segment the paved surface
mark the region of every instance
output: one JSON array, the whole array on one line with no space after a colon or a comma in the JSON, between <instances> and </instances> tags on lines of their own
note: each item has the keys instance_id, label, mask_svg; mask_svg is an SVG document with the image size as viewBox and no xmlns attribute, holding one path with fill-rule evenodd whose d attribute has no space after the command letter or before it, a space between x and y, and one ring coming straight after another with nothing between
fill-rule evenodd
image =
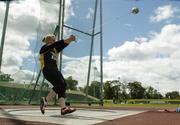
<instances>
[{"instance_id":1,"label":"paved surface","mask_svg":"<svg viewBox=\"0 0 180 125\"><path fill-rule=\"evenodd\" d=\"M90 125L104 122L115 119L120 118L127 116L138 114L143 112L145 111L127 110L117 110L99 109L88 109L78 108L76 112L63 116L60 115L60 110L57 108L48 108L46 111L45 115L42 115L39 110L39 108L18 108L14 109L8 109L0 110L0 117L3 118L8 118L21 120L30 121L43 122L60 124L67 125L76 125L74 124L81 125Z\"/></svg>"},{"instance_id":2,"label":"paved surface","mask_svg":"<svg viewBox=\"0 0 180 125\"><path fill-rule=\"evenodd\" d=\"M173 113L166 112L152 111L149 111L135 115L125 117L116 119L113 120L100 123L95 124L97 125L180 125L180 113L172 112Z\"/></svg>"}]
</instances>

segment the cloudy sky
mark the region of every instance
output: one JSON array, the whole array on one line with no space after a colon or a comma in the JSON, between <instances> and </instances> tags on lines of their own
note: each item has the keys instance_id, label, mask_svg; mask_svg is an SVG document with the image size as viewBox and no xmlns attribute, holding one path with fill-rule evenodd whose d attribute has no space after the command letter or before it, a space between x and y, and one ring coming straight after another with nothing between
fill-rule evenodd
<instances>
[{"instance_id":1,"label":"cloudy sky","mask_svg":"<svg viewBox=\"0 0 180 125\"><path fill-rule=\"evenodd\" d=\"M104 66L104 81L116 79L120 78L121 81L139 81L143 83L143 86L151 86L157 89L162 93L175 90L179 91L180 87L180 22L180 2L177 0L158 0L154 1L146 0L103 0L103 16ZM38 52L42 45L40 41L43 35L48 33L52 33L58 20L58 7L57 0L49 3L51 0L20 0L22 1L11 2L10 6L5 44L4 48L3 63L2 69L4 73L9 73L18 81L24 81L28 82L32 77L32 75L39 71ZM65 28L64 33L64 38L71 34L75 34L77 37L77 42L73 43L64 50L63 61L63 72L65 76L73 76L73 78L78 80L80 86L85 86L87 77L88 62L89 58L88 56L90 48L90 38L87 36ZM65 23L70 26L91 33L92 29L92 22L94 11L94 1L84 0L66 0ZM93 80L99 80L99 42L98 37L95 40L93 52L93 58L91 78ZM0 31L2 31L5 9L5 3L0 2ZM139 7L140 11L137 15L131 14L131 7ZM97 22L96 32L99 32L98 19ZM95 71L93 67L98 67Z\"/></svg>"}]
</instances>

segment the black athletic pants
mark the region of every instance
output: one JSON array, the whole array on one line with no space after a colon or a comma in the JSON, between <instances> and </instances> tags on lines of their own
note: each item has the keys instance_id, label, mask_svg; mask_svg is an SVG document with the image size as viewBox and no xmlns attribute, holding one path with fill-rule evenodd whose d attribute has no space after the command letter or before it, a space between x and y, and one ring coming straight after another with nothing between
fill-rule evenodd
<instances>
[{"instance_id":1,"label":"black athletic pants","mask_svg":"<svg viewBox=\"0 0 180 125\"><path fill-rule=\"evenodd\" d=\"M66 84L63 76L60 71L57 70L59 69L53 68L46 68L46 67L42 69L43 73L43 74L47 81L48 80L53 86L52 90L53 89L58 95L58 98L64 97L65 99Z\"/></svg>"}]
</instances>

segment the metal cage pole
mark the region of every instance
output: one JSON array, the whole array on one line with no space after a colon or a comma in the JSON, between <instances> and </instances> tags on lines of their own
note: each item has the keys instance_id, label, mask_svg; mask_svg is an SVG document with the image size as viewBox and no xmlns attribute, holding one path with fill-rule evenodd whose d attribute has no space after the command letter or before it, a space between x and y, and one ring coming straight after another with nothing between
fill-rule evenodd
<instances>
[{"instance_id":1,"label":"metal cage pole","mask_svg":"<svg viewBox=\"0 0 180 125\"><path fill-rule=\"evenodd\" d=\"M63 0L62 5L62 14L61 27L61 32L60 30L61 34L60 36L61 38L62 39L63 39L64 31L64 23L65 9L65 0ZM59 69L61 72L62 68L62 55L63 51L61 51L60 54L60 65Z\"/></svg>"},{"instance_id":2,"label":"metal cage pole","mask_svg":"<svg viewBox=\"0 0 180 125\"><path fill-rule=\"evenodd\" d=\"M6 8L4 21L2 35L1 40L0 53L0 74L1 72L2 58L3 54L4 42L5 40L6 30L8 18L9 10L10 1L6 1Z\"/></svg>"},{"instance_id":3,"label":"metal cage pole","mask_svg":"<svg viewBox=\"0 0 180 125\"><path fill-rule=\"evenodd\" d=\"M98 0L96 0L95 5L94 17L93 24L92 34L91 39L91 43L90 54L89 61L88 72L87 79L86 92L86 99L88 95L88 91L90 76L91 69L92 55L94 41L94 38L95 34L94 36L95 30L96 20L97 10L98 4Z\"/></svg>"},{"instance_id":4,"label":"metal cage pole","mask_svg":"<svg viewBox=\"0 0 180 125\"><path fill-rule=\"evenodd\" d=\"M63 18L62 13L64 13L64 0L60 0L59 3L59 15L58 24L59 28L58 32L57 36L58 34L57 39L58 40L62 39L62 37L63 33L62 35L63 29L62 20L64 20L64 16ZM62 63L61 64L62 60L61 62L62 58L62 56L60 52L59 56L60 54L60 59L59 68L61 71L61 67ZM57 105L57 94L54 99L54 105ZM63 5L63 10L62 8Z\"/></svg>"},{"instance_id":5,"label":"metal cage pole","mask_svg":"<svg viewBox=\"0 0 180 125\"><path fill-rule=\"evenodd\" d=\"M102 7L102 0L100 0L100 33L101 31L100 36L100 82L101 86L100 90L101 94L100 96L100 100L102 103L103 105L103 25L102 27L103 21L103 17L102 10L103 12Z\"/></svg>"},{"instance_id":6,"label":"metal cage pole","mask_svg":"<svg viewBox=\"0 0 180 125\"><path fill-rule=\"evenodd\" d=\"M61 34L61 29L62 25L61 21L62 19L61 15L62 11L62 0L60 0L59 7L59 15L58 24L59 28L58 32L57 36L58 35L57 37L59 37L56 39L60 40Z\"/></svg>"}]
</instances>

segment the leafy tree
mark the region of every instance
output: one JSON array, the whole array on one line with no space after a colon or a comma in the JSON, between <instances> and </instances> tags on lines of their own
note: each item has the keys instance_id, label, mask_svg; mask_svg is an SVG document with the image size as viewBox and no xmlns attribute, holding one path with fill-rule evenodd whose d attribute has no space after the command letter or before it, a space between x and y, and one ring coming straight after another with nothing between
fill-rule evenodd
<instances>
[{"instance_id":1,"label":"leafy tree","mask_svg":"<svg viewBox=\"0 0 180 125\"><path fill-rule=\"evenodd\" d=\"M174 99L179 99L180 97L179 92L177 91L171 91L173 92L169 92L165 94L166 99L167 98Z\"/></svg>"},{"instance_id":2,"label":"leafy tree","mask_svg":"<svg viewBox=\"0 0 180 125\"><path fill-rule=\"evenodd\" d=\"M67 84L67 89L73 90L77 90L78 81L73 79L72 75L71 77L70 75L69 77L65 79L65 80Z\"/></svg>"},{"instance_id":3,"label":"leafy tree","mask_svg":"<svg viewBox=\"0 0 180 125\"><path fill-rule=\"evenodd\" d=\"M129 98L129 96L126 91L127 91L127 86L123 83L122 83L118 80L115 80L111 81L107 81L104 85L104 95L106 99L113 99L114 102L122 102L120 101L125 100Z\"/></svg>"},{"instance_id":4,"label":"leafy tree","mask_svg":"<svg viewBox=\"0 0 180 125\"><path fill-rule=\"evenodd\" d=\"M147 87L145 93L145 98L150 99L160 99L164 97L157 91L157 90L150 86L151 87Z\"/></svg>"},{"instance_id":5,"label":"leafy tree","mask_svg":"<svg viewBox=\"0 0 180 125\"><path fill-rule=\"evenodd\" d=\"M0 81L11 82L9 81L14 81L14 79L12 79L10 74L8 74L0 73Z\"/></svg>"},{"instance_id":6,"label":"leafy tree","mask_svg":"<svg viewBox=\"0 0 180 125\"><path fill-rule=\"evenodd\" d=\"M124 83L121 83L121 90L122 88L121 97L124 101L125 100L129 99L129 94L127 92L127 87L126 82L122 82Z\"/></svg>"},{"instance_id":7,"label":"leafy tree","mask_svg":"<svg viewBox=\"0 0 180 125\"><path fill-rule=\"evenodd\" d=\"M112 86L111 81L106 81L104 85L104 98L107 99L113 99L114 94L115 96L115 91L114 93Z\"/></svg>"},{"instance_id":8,"label":"leafy tree","mask_svg":"<svg viewBox=\"0 0 180 125\"><path fill-rule=\"evenodd\" d=\"M149 99L153 99L154 97L154 88L150 86L151 87L146 88L145 94L145 98Z\"/></svg>"},{"instance_id":9,"label":"leafy tree","mask_svg":"<svg viewBox=\"0 0 180 125\"><path fill-rule=\"evenodd\" d=\"M154 99L162 99L164 97L156 90L154 90Z\"/></svg>"},{"instance_id":10,"label":"leafy tree","mask_svg":"<svg viewBox=\"0 0 180 125\"><path fill-rule=\"evenodd\" d=\"M100 98L100 82L96 81L92 81L91 85L88 87L88 94L97 98Z\"/></svg>"},{"instance_id":11,"label":"leafy tree","mask_svg":"<svg viewBox=\"0 0 180 125\"><path fill-rule=\"evenodd\" d=\"M116 101L117 102L121 102L122 99L123 101L122 92L122 83L118 80L115 80L111 81L112 88L114 93L113 92L113 96Z\"/></svg>"},{"instance_id":12,"label":"leafy tree","mask_svg":"<svg viewBox=\"0 0 180 125\"><path fill-rule=\"evenodd\" d=\"M144 98L145 90L145 88L143 88L140 82L134 81L136 82L128 83L128 86L130 93L129 93L132 99L140 99Z\"/></svg>"}]
</instances>

